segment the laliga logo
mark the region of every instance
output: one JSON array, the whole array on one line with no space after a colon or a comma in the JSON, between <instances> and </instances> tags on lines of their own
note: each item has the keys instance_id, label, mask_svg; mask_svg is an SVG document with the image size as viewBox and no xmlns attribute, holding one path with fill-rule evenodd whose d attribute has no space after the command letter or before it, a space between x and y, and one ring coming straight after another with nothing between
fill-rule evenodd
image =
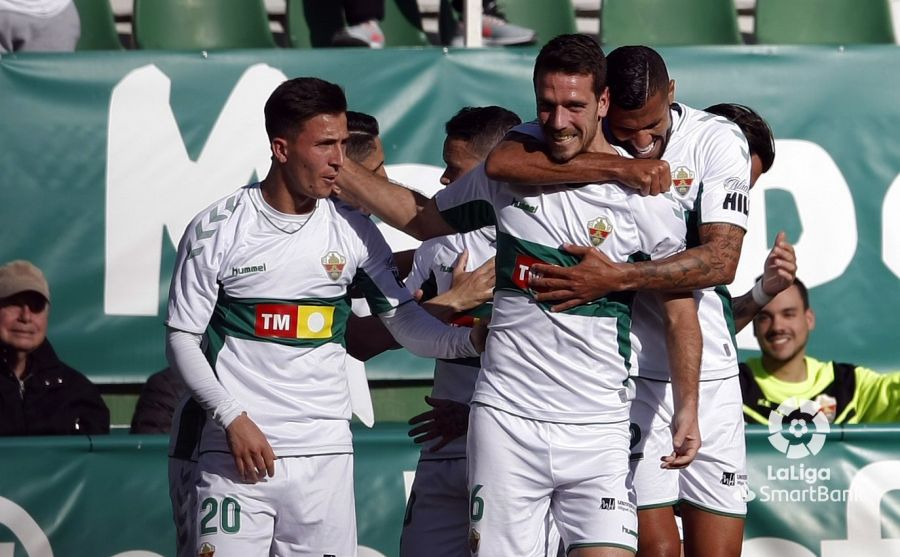
<instances>
[{"instance_id":1,"label":"laliga logo","mask_svg":"<svg viewBox=\"0 0 900 557\"><path fill-rule=\"evenodd\" d=\"M829 421L821 411L821 407L813 401L791 398L784 401L774 410L769 413L768 424L770 434L768 438L771 445L789 459L800 459L810 455L818 454L823 446L827 435L830 431ZM810 426L815 427L811 433Z\"/></svg>"}]
</instances>

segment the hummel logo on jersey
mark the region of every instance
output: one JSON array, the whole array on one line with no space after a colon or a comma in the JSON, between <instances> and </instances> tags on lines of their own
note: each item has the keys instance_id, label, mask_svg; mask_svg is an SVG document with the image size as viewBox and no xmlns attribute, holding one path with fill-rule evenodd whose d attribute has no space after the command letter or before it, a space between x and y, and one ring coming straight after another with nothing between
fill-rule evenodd
<instances>
[{"instance_id":1,"label":"hummel logo on jersey","mask_svg":"<svg viewBox=\"0 0 900 557\"><path fill-rule=\"evenodd\" d=\"M439 268L442 272L451 273L453 272L453 268L454 267L443 264L439 264Z\"/></svg>"},{"instance_id":2,"label":"hummel logo on jersey","mask_svg":"<svg viewBox=\"0 0 900 557\"><path fill-rule=\"evenodd\" d=\"M723 209L726 209L743 213L745 215L749 215L749 201L747 196L741 193L731 192L726 195L723 205Z\"/></svg>"},{"instance_id":3,"label":"hummel logo on jersey","mask_svg":"<svg viewBox=\"0 0 900 557\"><path fill-rule=\"evenodd\" d=\"M279 338L319 339L333 337L332 329L334 314L334 307L328 306L315 306L280 304L260 304L256 306L255 333L258 337Z\"/></svg>"},{"instance_id":4,"label":"hummel logo on jersey","mask_svg":"<svg viewBox=\"0 0 900 557\"><path fill-rule=\"evenodd\" d=\"M343 272L346 262L346 258L341 254L335 251L330 251L322 257L321 262L327 274L331 280L336 281L339 279Z\"/></svg>"},{"instance_id":5,"label":"hummel logo on jersey","mask_svg":"<svg viewBox=\"0 0 900 557\"><path fill-rule=\"evenodd\" d=\"M723 485L729 486L733 486L736 484L736 480L735 473L731 472L723 472L722 478L720 482Z\"/></svg>"},{"instance_id":6,"label":"hummel logo on jersey","mask_svg":"<svg viewBox=\"0 0 900 557\"><path fill-rule=\"evenodd\" d=\"M694 172L683 166L678 166L672 173L672 184L679 195L684 196L690 191L694 178Z\"/></svg>"},{"instance_id":7,"label":"hummel logo on jersey","mask_svg":"<svg viewBox=\"0 0 900 557\"><path fill-rule=\"evenodd\" d=\"M512 204L515 207L527 213L532 214L536 214L538 210L538 207L530 205L523 201L515 199Z\"/></svg>"},{"instance_id":8,"label":"hummel logo on jersey","mask_svg":"<svg viewBox=\"0 0 900 557\"><path fill-rule=\"evenodd\" d=\"M616 506L616 500L613 498L601 498L601 502L600 509L603 510L615 510Z\"/></svg>"},{"instance_id":9,"label":"hummel logo on jersey","mask_svg":"<svg viewBox=\"0 0 900 557\"><path fill-rule=\"evenodd\" d=\"M608 236L613 232L613 225L607 217L601 216L587 223L588 230L592 245L596 247L603 243Z\"/></svg>"},{"instance_id":10,"label":"hummel logo on jersey","mask_svg":"<svg viewBox=\"0 0 900 557\"><path fill-rule=\"evenodd\" d=\"M254 273L265 272L266 270L266 264L264 263L260 265L255 265L240 267L232 267L232 276L237 276Z\"/></svg>"}]
</instances>

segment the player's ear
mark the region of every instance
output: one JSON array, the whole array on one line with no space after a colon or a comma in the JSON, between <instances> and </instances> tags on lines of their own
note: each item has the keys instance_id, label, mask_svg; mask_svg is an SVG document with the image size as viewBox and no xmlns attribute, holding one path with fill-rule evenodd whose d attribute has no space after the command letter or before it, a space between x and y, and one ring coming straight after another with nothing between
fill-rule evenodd
<instances>
[{"instance_id":1,"label":"player's ear","mask_svg":"<svg viewBox=\"0 0 900 557\"><path fill-rule=\"evenodd\" d=\"M598 97L598 118L602 119L602 118L606 117L608 111L609 105L609 88L605 86Z\"/></svg>"},{"instance_id":2,"label":"player's ear","mask_svg":"<svg viewBox=\"0 0 900 557\"><path fill-rule=\"evenodd\" d=\"M808 330L812 331L815 328L816 318L815 314L811 307L805 310L805 318L807 322Z\"/></svg>"},{"instance_id":3,"label":"player's ear","mask_svg":"<svg viewBox=\"0 0 900 557\"><path fill-rule=\"evenodd\" d=\"M288 155L287 150L287 142L284 138L276 137L272 139L270 144L273 156L278 163L283 164L287 162Z\"/></svg>"},{"instance_id":4,"label":"player's ear","mask_svg":"<svg viewBox=\"0 0 900 557\"><path fill-rule=\"evenodd\" d=\"M668 102L671 106L675 101L675 80L670 80L668 84L668 93L667 91L668 98Z\"/></svg>"}]
</instances>

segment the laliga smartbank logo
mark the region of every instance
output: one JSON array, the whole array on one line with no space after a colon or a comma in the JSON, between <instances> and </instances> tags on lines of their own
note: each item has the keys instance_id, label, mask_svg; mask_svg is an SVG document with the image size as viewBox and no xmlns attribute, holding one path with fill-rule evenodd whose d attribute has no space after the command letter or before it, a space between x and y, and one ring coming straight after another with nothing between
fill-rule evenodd
<instances>
[{"instance_id":1,"label":"laliga smartbank logo","mask_svg":"<svg viewBox=\"0 0 900 557\"><path fill-rule=\"evenodd\" d=\"M789 459L799 459L818 454L824 445L826 437L830 430L830 425L819 404L809 400L799 400L795 398L790 398L782 402L776 409L771 411L768 418L769 438L770 444Z\"/></svg>"},{"instance_id":2,"label":"laliga smartbank logo","mask_svg":"<svg viewBox=\"0 0 900 557\"><path fill-rule=\"evenodd\" d=\"M848 490L832 488L832 469L827 466L820 467L801 462L784 466L770 464L766 466L765 482L756 483L756 491L746 487L737 495L747 501L758 499L763 502L847 502ZM781 403L769 416L769 443L790 462L817 455L822 449L831 427L819 404L812 401L792 398Z\"/></svg>"}]
</instances>

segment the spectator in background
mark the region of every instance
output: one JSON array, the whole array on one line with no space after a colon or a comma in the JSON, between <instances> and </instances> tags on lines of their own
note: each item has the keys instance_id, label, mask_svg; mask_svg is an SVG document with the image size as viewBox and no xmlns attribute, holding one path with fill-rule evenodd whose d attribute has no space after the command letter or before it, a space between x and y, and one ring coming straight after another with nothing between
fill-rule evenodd
<instances>
[{"instance_id":1,"label":"spectator in background","mask_svg":"<svg viewBox=\"0 0 900 557\"><path fill-rule=\"evenodd\" d=\"M344 16L347 25L339 30L332 39L332 45L337 46L356 46L380 49L385 46L385 37L378 22L384 20L385 7L384 0L343 0Z\"/></svg>"},{"instance_id":2,"label":"spectator in background","mask_svg":"<svg viewBox=\"0 0 900 557\"><path fill-rule=\"evenodd\" d=\"M135 434L162 434L171 432L173 416L176 407L187 391L186 386L180 376L168 367L151 375L142 389L132 419L130 433Z\"/></svg>"},{"instance_id":3,"label":"spectator in background","mask_svg":"<svg viewBox=\"0 0 900 557\"><path fill-rule=\"evenodd\" d=\"M506 46L525 45L534 43L537 38L535 31L531 29L509 23L495 0L482 0L482 37L484 46ZM461 21L451 42L451 46L464 46L463 37L464 33ZM452 0L453 9L458 13L462 15L464 0ZM548 40L553 37L545 37L544 40Z\"/></svg>"},{"instance_id":4,"label":"spectator in background","mask_svg":"<svg viewBox=\"0 0 900 557\"><path fill-rule=\"evenodd\" d=\"M0 53L25 51L46 52L73 52L80 37L81 27L78 12L72 0L0 0Z\"/></svg>"},{"instance_id":5,"label":"spectator in background","mask_svg":"<svg viewBox=\"0 0 900 557\"><path fill-rule=\"evenodd\" d=\"M787 399L796 398L798 404L805 400L816 402L830 423L845 424L900 421L900 373L879 373L855 364L820 361L807 355L806 350L810 332L815 328L815 314L810 306L807 288L798 278L793 284L772 299L753 320L753 329L762 353L761 358L752 358L740 365L740 377L743 396L745 422L768 424L768 415Z\"/></svg>"},{"instance_id":6,"label":"spectator in background","mask_svg":"<svg viewBox=\"0 0 900 557\"><path fill-rule=\"evenodd\" d=\"M379 23L384 20L385 10L385 0L343 0L344 13L346 25L335 34L332 40L333 46L359 46L373 48L383 48L385 44L385 36ZM482 0L482 35L485 46L508 46L530 44L536 40L536 33L532 30L509 23L494 0ZM461 24L452 41L452 46L463 46L463 33ZM453 0L453 8L460 13L463 9L463 0Z\"/></svg>"},{"instance_id":7,"label":"spectator in background","mask_svg":"<svg viewBox=\"0 0 900 557\"><path fill-rule=\"evenodd\" d=\"M60 361L46 337L50 300L49 286L42 272L30 262L18 260L0 266L0 435L41 435L108 434L110 426L110 414L97 388L82 374Z\"/></svg>"}]
</instances>

